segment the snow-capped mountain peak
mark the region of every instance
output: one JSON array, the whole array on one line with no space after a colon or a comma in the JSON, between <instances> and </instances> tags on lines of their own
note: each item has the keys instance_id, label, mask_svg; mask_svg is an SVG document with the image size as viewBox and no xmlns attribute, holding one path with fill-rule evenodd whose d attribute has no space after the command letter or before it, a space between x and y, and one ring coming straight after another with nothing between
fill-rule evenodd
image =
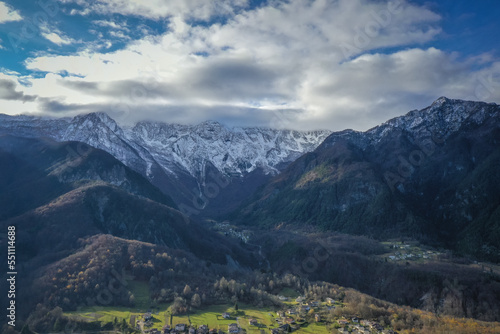
<instances>
[{"instance_id":1,"label":"snow-capped mountain peak","mask_svg":"<svg viewBox=\"0 0 500 334\"><path fill-rule=\"evenodd\" d=\"M85 130L83 129L90 130L95 129L96 127L101 129L106 128L113 132L121 132L121 129L116 122L105 113L103 112L97 112L93 113L78 115L73 118L71 122L71 128L76 129Z\"/></svg>"},{"instance_id":2,"label":"snow-capped mountain peak","mask_svg":"<svg viewBox=\"0 0 500 334\"><path fill-rule=\"evenodd\" d=\"M302 154L313 150L329 135L330 131L303 132L253 128L229 128L215 121L206 121L193 126L167 124L156 122L140 122L133 127L125 130L127 138L148 150L156 160L169 171L176 170L175 164L184 169L193 177L197 178L202 177L206 163L210 163L222 173L229 175L242 175L251 172L257 168L261 168L267 173L278 173L278 165L292 161Z\"/></svg>"},{"instance_id":3,"label":"snow-capped mountain peak","mask_svg":"<svg viewBox=\"0 0 500 334\"><path fill-rule=\"evenodd\" d=\"M482 123L489 117L500 117L497 104L490 104L482 102L468 101L451 99L444 97L440 97L428 107L421 110L414 110L402 116L394 118L366 132L370 137L372 141L380 141L383 136L393 130L396 129L412 132L416 138L423 138L432 135L439 135L443 140L457 131L469 122L473 122L477 124Z\"/></svg>"},{"instance_id":4,"label":"snow-capped mountain peak","mask_svg":"<svg viewBox=\"0 0 500 334\"><path fill-rule=\"evenodd\" d=\"M480 102L453 100L442 97L425 109L411 111L405 115L390 120L365 132L348 130L332 133L328 131L303 131L281 130L252 127L228 127L216 121L206 121L196 125L185 125L146 121L139 122L131 127L122 127L105 113L95 113L62 119L0 115L0 133L29 137L50 137L60 141L79 141L106 151L128 166L145 176L153 183L176 200L198 210L200 206L197 201L205 192L205 186L218 182L221 195L210 199L209 209L216 213L232 209L260 185L305 153L315 150L319 145L332 146L339 140L356 146L362 150L371 150L381 143L395 141L403 137L413 142L422 143L431 138L444 141L456 132L475 124L485 124L500 117L500 110L497 105ZM221 177L231 181L225 183L221 182ZM208 210L205 203L203 209Z\"/></svg>"},{"instance_id":5,"label":"snow-capped mountain peak","mask_svg":"<svg viewBox=\"0 0 500 334\"><path fill-rule=\"evenodd\" d=\"M156 164L166 172L175 175L185 172L202 183L206 165L210 164L224 175L241 176L260 168L266 173L278 173L280 167L294 160L299 156L314 149L329 135L331 131L311 131L307 132L254 128L229 128L216 121L205 121L196 125L185 125L143 121L132 127L121 127L103 111L94 113L78 115L71 119L60 120L20 116L6 116L0 127L1 131L26 136L48 136L60 141L79 141L108 152L130 167L151 178L151 167Z\"/></svg>"}]
</instances>

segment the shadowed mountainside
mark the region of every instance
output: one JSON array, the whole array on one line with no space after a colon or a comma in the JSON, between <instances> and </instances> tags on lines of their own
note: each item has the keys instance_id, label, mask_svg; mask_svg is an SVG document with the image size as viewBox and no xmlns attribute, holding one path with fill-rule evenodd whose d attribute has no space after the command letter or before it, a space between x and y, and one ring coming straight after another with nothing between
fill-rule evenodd
<instances>
[{"instance_id":1,"label":"shadowed mountainside","mask_svg":"<svg viewBox=\"0 0 500 334\"><path fill-rule=\"evenodd\" d=\"M270 227L283 223L299 226L311 225L321 229L385 238L408 236L433 244L441 244L463 253L494 261L500 261L500 109L498 105L441 98L428 108L394 119L366 132L345 131L331 134L314 152L305 154L263 187L239 210L230 217L241 224Z\"/></svg>"}]
</instances>

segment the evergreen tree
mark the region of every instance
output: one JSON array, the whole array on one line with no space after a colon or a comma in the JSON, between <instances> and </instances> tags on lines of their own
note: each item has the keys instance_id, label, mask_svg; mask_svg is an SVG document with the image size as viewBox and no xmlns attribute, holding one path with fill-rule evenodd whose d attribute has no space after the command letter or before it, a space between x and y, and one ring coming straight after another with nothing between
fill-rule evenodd
<instances>
[{"instance_id":1,"label":"evergreen tree","mask_svg":"<svg viewBox=\"0 0 500 334\"><path fill-rule=\"evenodd\" d=\"M61 321L60 318L57 318L54 324L53 329L55 332L59 332L63 330L63 326Z\"/></svg>"},{"instance_id":2,"label":"evergreen tree","mask_svg":"<svg viewBox=\"0 0 500 334\"><path fill-rule=\"evenodd\" d=\"M120 327L121 327L122 332L125 332L126 331L128 327L127 323L125 319L123 319Z\"/></svg>"},{"instance_id":3,"label":"evergreen tree","mask_svg":"<svg viewBox=\"0 0 500 334\"><path fill-rule=\"evenodd\" d=\"M21 334L35 334L29 329L28 325L24 325L21 331Z\"/></svg>"}]
</instances>

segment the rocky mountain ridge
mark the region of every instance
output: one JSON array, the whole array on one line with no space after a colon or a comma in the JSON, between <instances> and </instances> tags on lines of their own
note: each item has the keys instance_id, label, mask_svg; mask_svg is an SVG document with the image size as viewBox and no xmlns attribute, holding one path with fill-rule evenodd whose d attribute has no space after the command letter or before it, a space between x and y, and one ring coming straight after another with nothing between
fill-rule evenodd
<instances>
[{"instance_id":1,"label":"rocky mountain ridge","mask_svg":"<svg viewBox=\"0 0 500 334\"><path fill-rule=\"evenodd\" d=\"M278 225L284 222L297 226L311 225L317 228L384 238L407 236L430 243L437 243L460 252L495 261L500 260L500 244L496 236L500 234L500 147L500 105L441 98L428 107L391 120L364 133L348 130L333 133L315 150L302 156L269 182L231 217L244 224Z\"/></svg>"},{"instance_id":2,"label":"rocky mountain ridge","mask_svg":"<svg viewBox=\"0 0 500 334\"><path fill-rule=\"evenodd\" d=\"M145 176L165 193L173 197L176 202L191 206L196 196L203 196L203 188L207 183L208 173L216 178L225 178L224 184L233 182L235 187L243 188L242 196L246 195L301 155L316 148L331 132L326 130L305 132L259 128L230 128L214 121L207 121L194 126L141 121L132 127L121 127L105 113L92 113L69 118L54 119L41 117L0 115L0 133L35 138L48 137L57 141L78 141L107 152L129 167ZM236 205L231 199L235 197L228 194L212 201L203 207L210 211L210 206L217 206L219 211L228 210ZM230 187L221 191L232 191Z\"/></svg>"},{"instance_id":3,"label":"rocky mountain ridge","mask_svg":"<svg viewBox=\"0 0 500 334\"><path fill-rule=\"evenodd\" d=\"M183 169L193 176L203 175L203 164L210 163L220 171L232 175L242 175L261 167L268 173L277 173L280 164L291 162L304 153L313 150L332 132L327 130L307 131L280 130L254 127L227 127L215 121L206 121L194 126L143 121L132 127L121 127L105 113L99 112L75 116L77 117L55 119L22 115L18 116L0 115L0 132L30 137L49 137L59 141L81 141L94 147L108 151L125 164L134 166L133 157L139 157L148 165L160 161L163 168L168 172L175 174L178 169Z\"/></svg>"}]
</instances>

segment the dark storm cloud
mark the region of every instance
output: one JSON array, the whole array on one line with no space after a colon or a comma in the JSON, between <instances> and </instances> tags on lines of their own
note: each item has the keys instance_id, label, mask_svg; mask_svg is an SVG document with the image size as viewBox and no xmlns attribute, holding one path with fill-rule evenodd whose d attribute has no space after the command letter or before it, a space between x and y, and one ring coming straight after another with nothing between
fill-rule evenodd
<instances>
[{"instance_id":1,"label":"dark storm cloud","mask_svg":"<svg viewBox=\"0 0 500 334\"><path fill-rule=\"evenodd\" d=\"M22 92L18 91L16 91L16 83L13 81L4 79L0 79L0 99L7 100L13 100L25 102L29 102L33 101L38 97L34 95L26 95Z\"/></svg>"},{"instance_id":2,"label":"dark storm cloud","mask_svg":"<svg viewBox=\"0 0 500 334\"><path fill-rule=\"evenodd\" d=\"M303 110L295 109L287 109L277 110L262 108L243 107L226 105L216 105L210 106L192 103L190 104L169 104L171 105L146 103L142 104L132 104L124 102L110 103L95 103L83 104L67 103L55 99L39 98L40 105L44 114L53 116L63 114L68 116L72 116L83 113L100 112L105 112L111 117L120 121L121 124L131 125L143 120L157 121L171 123L194 124L207 120L216 119L222 123L231 126L246 126L250 125L268 128L286 128L290 127L286 120L292 119L303 113Z\"/></svg>"},{"instance_id":3,"label":"dark storm cloud","mask_svg":"<svg viewBox=\"0 0 500 334\"><path fill-rule=\"evenodd\" d=\"M208 96L215 96L223 100L242 99L285 98L285 94L276 89L276 81L280 78L280 74L272 67L259 64L244 59L230 60L222 59L204 64L203 67L194 69L189 75L188 83L190 87L195 90Z\"/></svg>"},{"instance_id":4,"label":"dark storm cloud","mask_svg":"<svg viewBox=\"0 0 500 334\"><path fill-rule=\"evenodd\" d=\"M99 83L93 82L77 81L65 80L58 80L58 82L62 85L75 90L80 91L91 94L99 93L98 84Z\"/></svg>"},{"instance_id":5,"label":"dark storm cloud","mask_svg":"<svg viewBox=\"0 0 500 334\"><path fill-rule=\"evenodd\" d=\"M73 103L71 104L62 102L58 100L49 98L39 98L38 100L40 104L40 108L43 113L48 114L62 114L62 113L70 115L80 112L85 112L100 111L96 108L100 107L98 105L88 104L77 104Z\"/></svg>"},{"instance_id":6,"label":"dark storm cloud","mask_svg":"<svg viewBox=\"0 0 500 334\"><path fill-rule=\"evenodd\" d=\"M176 101L192 101L193 97L200 98L206 98L224 101L258 100L265 99L284 99L289 97L276 89L275 83L281 76L273 68L252 63L243 59L231 60L224 59L205 63L189 70L179 79L173 83L164 81L158 77L111 81L104 83L81 81L59 80L60 84L66 87L86 94L119 98L126 98L130 100L151 99L164 99Z\"/></svg>"}]
</instances>

